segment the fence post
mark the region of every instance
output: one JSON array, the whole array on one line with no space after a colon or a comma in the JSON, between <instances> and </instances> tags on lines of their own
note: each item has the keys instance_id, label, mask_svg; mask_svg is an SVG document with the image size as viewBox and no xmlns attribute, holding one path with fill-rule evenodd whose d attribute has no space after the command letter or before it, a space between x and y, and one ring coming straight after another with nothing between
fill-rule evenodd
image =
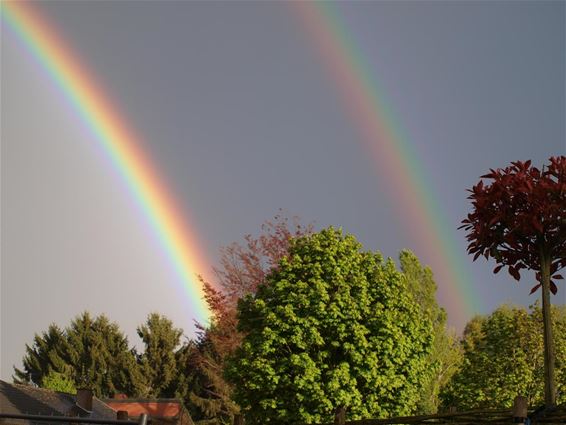
<instances>
[{"instance_id":1,"label":"fence post","mask_svg":"<svg viewBox=\"0 0 566 425\"><path fill-rule=\"evenodd\" d=\"M346 409L344 406L339 406L336 410L335 412L334 425L345 425Z\"/></svg>"},{"instance_id":2,"label":"fence post","mask_svg":"<svg viewBox=\"0 0 566 425\"><path fill-rule=\"evenodd\" d=\"M138 421L138 425L147 425L148 419L148 415L144 413L140 415Z\"/></svg>"},{"instance_id":3,"label":"fence post","mask_svg":"<svg viewBox=\"0 0 566 425\"><path fill-rule=\"evenodd\" d=\"M518 396L514 399L513 412L513 423L524 423L528 416L528 408L527 401L526 397L522 396Z\"/></svg>"},{"instance_id":4,"label":"fence post","mask_svg":"<svg viewBox=\"0 0 566 425\"><path fill-rule=\"evenodd\" d=\"M122 410L118 410L117 413L117 420L127 420L129 419L129 415L128 411Z\"/></svg>"},{"instance_id":5,"label":"fence post","mask_svg":"<svg viewBox=\"0 0 566 425\"><path fill-rule=\"evenodd\" d=\"M233 424L236 425L244 425L244 418L242 414L235 414Z\"/></svg>"}]
</instances>

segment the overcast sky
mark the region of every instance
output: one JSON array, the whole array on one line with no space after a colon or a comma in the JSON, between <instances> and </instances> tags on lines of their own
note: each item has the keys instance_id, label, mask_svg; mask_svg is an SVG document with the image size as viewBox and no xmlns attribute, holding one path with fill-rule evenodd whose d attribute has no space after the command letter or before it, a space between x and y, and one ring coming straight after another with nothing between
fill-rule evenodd
<instances>
[{"instance_id":1,"label":"overcast sky","mask_svg":"<svg viewBox=\"0 0 566 425\"><path fill-rule=\"evenodd\" d=\"M218 248L259 230L260 224L282 208L319 228L335 224L356 235L365 247L395 258L401 248L413 249L426 264L429 251L416 248L414 239L400 219L394 196L379 191L379 164L368 158L355 123L346 115L341 97L289 2L217 2L49 1L34 5L75 49L132 128L143 137L138 141L203 239L201 250L214 262L218 257ZM566 3L561 1L460 1L378 2L340 2L336 12L387 98L387 103L417 153L459 252L478 300L471 313L488 313L504 302L531 305L537 296L528 296L532 275L517 284L506 273L492 275L493 264L467 257L464 233L455 229L469 211L466 191L486 170L507 165L510 161L530 159L540 166L551 155L566 154ZM1 33L1 184L2 194L0 379L10 379L14 363L19 367L25 344L52 322L64 326L83 310L109 315L139 345L134 329L154 310L167 315L191 337L194 323L189 304L170 265L115 169L101 154L92 135L86 132L56 87L4 24ZM439 282L440 302L449 303L442 290L452 282ZM564 284L553 302L566 303ZM449 322L460 329L464 324L449 316Z\"/></svg>"}]
</instances>

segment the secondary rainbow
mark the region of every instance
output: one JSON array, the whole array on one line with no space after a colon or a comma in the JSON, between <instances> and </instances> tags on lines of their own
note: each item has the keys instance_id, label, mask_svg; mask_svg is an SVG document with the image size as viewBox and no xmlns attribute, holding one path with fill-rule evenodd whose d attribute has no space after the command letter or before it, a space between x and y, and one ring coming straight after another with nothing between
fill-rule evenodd
<instances>
[{"instance_id":1,"label":"secondary rainbow","mask_svg":"<svg viewBox=\"0 0 566 425\"><path fill-rule=\"evenodd\" d=\"M389 195L397 206L407 230L421 253L426 253L439 286L440 301L446 308L451 322L461 329L480 304L467 273L452 234L447 230L443 212L435 200L434 191L427 183L426 175L408 139L402 132L390 110L386 106L385 97L372 70L354 42L346 27L339 17L333 2L293 1L291 5L298 16L340 95L346 112L360 133L360 137L376 162L379 176L386 179L390 186Z\"/></svg>"},{"instance_id":2,"label":"secondary rainbow","mask_svg":"<svg viewBox=\"0 0 566 425\"><path fill-rule=\"evenodd\" d=\"M202 287L196 273L205 274L209 269L209 263L200 252L197 236L171 195L166 189L150 160L136 141L141 140L132 129L127 126L116 107L78 57L34 7L23 1L1 1L0 8L3 22L19 39L42 69L46 72L76 113L105 151L124 181L150 224L177 273L188 296L194 318L204 323L209 320L210 312L204 300Z\"/></svg>"}]
</instances>

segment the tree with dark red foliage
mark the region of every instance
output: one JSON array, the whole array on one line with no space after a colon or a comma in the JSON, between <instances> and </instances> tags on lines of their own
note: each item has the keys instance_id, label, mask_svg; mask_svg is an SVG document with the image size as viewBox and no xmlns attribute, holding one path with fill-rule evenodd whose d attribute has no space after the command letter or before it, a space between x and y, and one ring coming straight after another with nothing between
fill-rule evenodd
<instances>
[{"instance_id":1,"label":"tree with dark red foliage","mask_svg":"<svg viewBox=\"0 0 566 425\"><path fill-rule=\"evenodd\" d=\"M199 325L199 348L194 360L201 377L201 391L191 394L191 402L201 410L203 423L232 423L233 415L240 411L231 398L233 388L225 381L223 373L225 360L240 344L243 336L237 329L236 309L238 300L248 294L255 293L269 271L276 267L283 256L287 255L290 239L312 233L312 225L302 226L297 217L287 218L282 211L273 220L265 222L258 237L250 235L245 236L243 245L234 243L220 250L220 267L213 269L217 281L213 283L202 280L206 301L210 308L212 314L210 327Z\"/></svg>"},{"instance_id":2,"label":"tree with dark red foliage","mask_svg":"<svg viewBox=\"0 0 566 425\"><path fill-rule=\"evenodd\" d=\"M493 273L497 273L506 266L511 276L518 281L521 277L520 270L534 270L538 283L531 289L532 294L541 287L543 314L545 350L545 402L548 407L556 404L556 389L554 379L554 345L550 315L550 293L556 294L558 289L555 281L564 278L557 272L566 266L566 156L550 157L550 163L541 170L531 165L531 161L522 162L518 161L503 169L492 170L480 178L488 180L488 185L482 180L470 190L473 209L461 227L467 231L468 253L474 255L474 261L482 255L487 259L492 256L498 264Z\"/></svg>"}]
</instances>

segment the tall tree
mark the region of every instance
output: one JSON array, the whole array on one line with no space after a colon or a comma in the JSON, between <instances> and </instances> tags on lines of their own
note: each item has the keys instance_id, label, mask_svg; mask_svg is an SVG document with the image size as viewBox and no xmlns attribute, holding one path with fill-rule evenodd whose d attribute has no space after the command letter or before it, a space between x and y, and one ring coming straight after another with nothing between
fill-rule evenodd
<instances>
[{"instance_id":1,"label":"tall tree","mask_svg":"<svg viewBox=\"0 0 566 425\"><path fill-rule=\"evenodd\" d=\"M109 397L119 392L137 396L141 378L134 353L129 349L127 339L116 324L111 322L103 315L93 318L87 311L75 318L65 330L61 331L54 325L50 326L47 332L34 338L34 346L27 347L23 362L24 370L15 369L15 380L30 382L43 387L53 380L53 373L59 374L59 378L72 382L76 388L89 387L98 397Z\"/></svg>"},{"instance_id":2,"label":"tall tree","mask_svg":"<svg viewBox=\"0 0 566 425\"><path fill-rule=\"evenodd\" d=\"M154 398L168 398L174 396L175 388L171 385L178 373L176 350L179 348L181 336L183 332L181 329L175 328L171 320L157 313L151 313L148 317L145 323L137 328L138 335L142 340L144 344L144 351L139 357L139 362L144 379L144 387L143 392L144 396Z\"/></svg>"},{"instance_id":3,"label":"tall tree","mask_svg":"<svg viewBox=\"0 0 566 425\"><path fill-rule=\"evenodd\" d=\"M289 242L291 238L312 232L312 225L303 226L297 217L289 218L281 211L273 220L263 223L259 236L245 235L243 244L234 243L220 250L220 266L215 268L216 282L203 281L207 302L212 313L211 325L207 327L201 326L197 353L191 357L194 362L190 367L196 367L199 375L197 389L191 393L190 403L201 411L196 416L202 423L219 424L232 422L233 416L239 412L239 407L232 399L233 388L224 377L225 360L241 343L242 335L237 328L236 308L238 299L257 290L268 272L277 265L280 259L287 254Z\"/></svg>"},{"instance_id":4,"label":"tall tree","mask_svg":"<svg viewBox=\"0 0 566 425\"><path fill-rule=\"evenodd\" d=\"M421 315L428 318L433 326L433 344L427 360L427 379L420 392L420 399L417 406L417 412L423 414L436 412L440 403L439 396L441 389L448 384L452 376L458 369L462 360L462 351L457 337L454 331L450 331L447 327L445 310L438 305L436 298L436 292L437 288L432 271L429 267L423 267L417 257L411 251L403 250L399 257L401 270L407 279L408 289L418 303Z\"/></svg>"},{"instance_id":5,"label":"tall tree","mask_svg":"<svg viewBox=\"0 0 566 425\"><path fill-rule=\"evenodd\" d=\"M35 333L32 346L26 344L25 349L25 354L22 361L23 365L23 369L14 368L14 380L16 383L42 385L43 378L53 372L68 374L69 370L68 366L62 356L65 350L66 340L65 333L55 324L50 324L47 330L40 335Z\"/></svg>"},{"instance_id":6,"label":"tall tree","mask_svg":"<svg viewBox=\"0 0 566 425\"><path fill-rule=\"evenodd\" d=\"M228 368L228 375L235 386L235 399L245 411L246 419L250 424L310 422L328 422L338 409L346 408L349 419L410 413L415 410L421 386L426 379L426 362L432 341L432 323L426 316L422 316L402 274L397 271L392 260L384 261L379 253L362 252L362 247L353 236L344 236L340 230L329 228L318 233L292 240L288 253L270 273L254 295L247 295L239 304L239 329L246 334Z\"/></svg>"},{"instance_id":7,"label":"tall tree","mask_svg":"<svg viewBox=\"0 0 566 425\"><path fill-rule=\"evenodd\" d=\"M487 317L479 316L470 321L466 327L462 343L464 358L462 366L442 393L443 405L448 406L455 406L462 410L481 408L510 408L516 395L526 396L530 406L537 407L544 402L544 378L543 373L544 355L541 307L535 305L528 311L522 307L502 306ZM558 387L560 395L558 402L566 402L566 306L552 308L552 319L557 331L555 339L556 352L559 366L556 371Z\"/></svg>"},{"instance_id":8,"label":"tall tree","mask_svg":"<svg viewBox=\"0 0 566 425\"><path fill-rule=\"evenodd\" d=\"M481 255L494 258L499 265L494 269L494 273L499 272L503 267L507 267L509 272L516 280L520 280L520 271L524 269L533 270L539 283L532 288L531 293L541 287L545 351L545 402L547 406L555 405L556 401L554 340L550 315L550 293L556 294L557 290L555 280L563 278L557 272L566 266L566 156L550 157L549 163L542 171L531 165L531 161L523 162L518 161L503 169L492 170L481 178L490 182L485 185L483 179L470 190L473 210L463 222L462 228L468 231L467 238L469 242L468 252L474 255L474 261Z\"/></svg>"}]
</instances>

